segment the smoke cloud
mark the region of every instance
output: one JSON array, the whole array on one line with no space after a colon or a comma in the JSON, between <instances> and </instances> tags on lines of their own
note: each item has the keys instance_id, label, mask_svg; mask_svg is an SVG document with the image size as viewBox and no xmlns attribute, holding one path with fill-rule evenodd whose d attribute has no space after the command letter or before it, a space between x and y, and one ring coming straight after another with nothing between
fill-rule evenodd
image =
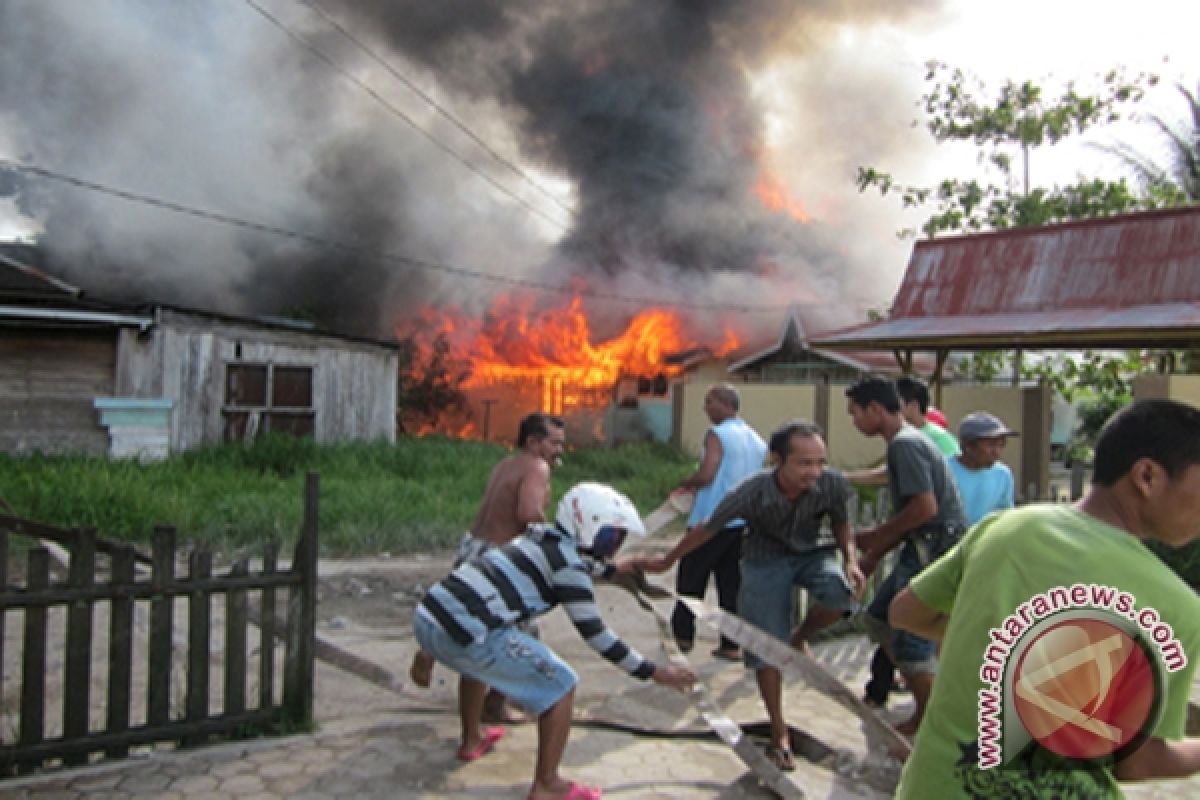
<instances>
[{"instance_id":1,"label":"smoke cloud","mask_svg":"<svg viewBox=\"0 0 1200 800\"><path fill-rule=\"evenodd\" d=\"M903 248L892 245L884 202L855 197L853 171L859 163L893 163L905 143L919 69L908 75L837 42L840 24L917 24L939 12L937 2L747 0L672 2L417 0L319 0L319 4L255 0L264 11L385 99L385 107L246 3L163 4L147 0L9 0L0 6L0 155L91 181L348 245L328 248L180 214L0 168L0 199L36 225L53 272L100 295L171 302L232 313L300 315L345 332L387 336L398 319L425 305L451 304L477 313L513 284L420 267L413 260L555 285L577 278L597 292L708 304L778 305L790 301L846 310L851 322L864 306L886 304L903 264ZM487 153L330 24L324 12L540 185L533 187ZM763 201L763 185L792 194L808 219ZM596 299L588 308L617 322L636 308ZM428 130L434 144L400 116Z\"/></svg>"}]
</instances>

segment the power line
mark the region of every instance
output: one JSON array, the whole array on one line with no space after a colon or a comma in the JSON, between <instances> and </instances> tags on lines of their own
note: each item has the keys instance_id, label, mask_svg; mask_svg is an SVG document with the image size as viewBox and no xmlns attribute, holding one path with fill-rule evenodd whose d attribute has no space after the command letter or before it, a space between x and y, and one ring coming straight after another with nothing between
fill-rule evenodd
<instances>
[{"instance_id":1,"label":"power line","mask_svg":"<svg viewBox=\"0 0 1200 800\"><path fill-rule=\"evenodd\" d=\"M9 169L160 209L257 232L296 240L320 247L350 253L375 260L397 263L420 269L509 285L531 290L579 296L642 306L654 306L696 310L710 310L746 313L786 311L790 305L701 304L622 295L578 289L568 285L550 284L475 270L431 261L393 252L381 251L267 224L244 219L224 213L202 209L128 190L120 189L34 165L0 158L0 168Z\"/></svg>"},{"instance_id":2,"label":"power line","mask_svg":"<svg viewBox=\"0 0 1200 800\"><path fill-rule=\"evenodd\" d=\"M387 110L410 126L438 148L496 189L517 202L528 210L562 230L567 229L567 224L549 215L512 191L475 165L421 126L409 116L360 79L339 65L323 52L305 40L289 28L280 20L261 7L255 0L244 0L248 5L291 39L326 64L346 80L352 83L366 93Z\"/></svg>"},{"instance_id":3,"label":"power line","mask_svg":"<svg viewBox=\"0 0 1200 800\"><path fill-rule=\"evenodd\" d=\"M562 210L573 217L577 214L575 210L565 205L551 192L536 181L525 171L498 152L464 123L406 76L401 73L385 59L372 50L360 39L335 19L314 0L298 0L320 16L360 50L456 127L495 160L526 182Z\"/></svg>"}]
</instances>

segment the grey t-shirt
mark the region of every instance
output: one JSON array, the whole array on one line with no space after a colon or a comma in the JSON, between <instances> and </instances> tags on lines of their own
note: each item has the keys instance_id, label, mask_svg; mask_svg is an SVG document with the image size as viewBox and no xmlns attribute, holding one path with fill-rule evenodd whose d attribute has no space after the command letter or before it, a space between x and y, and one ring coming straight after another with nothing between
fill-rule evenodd
<instances>
[{"instance_id":1,"label":"grey t-shirt","mask_svg":"<svg viewBox=\"0 0 1200 800\"><path fill-rule=\"evenodd\" d=\"M830 531L823 532L823 520L828 519L831 525L848 521L848 502L853 491L844 475L840 471L826 468L813 487L792 500L782 493L777 484L774 469L765 469L745 479L727 493L704 524L708 531L720 531L732 518L743 518L749 527L742 548L742 559L755 560L805 553L836 544Z\"/></svg>"},{"instance_id":2,"label":"grey t-shirt","mask_svg":"<svg viewBox=\"0 0 1200 800\"><path fill-rule=\"evenodd\" d=\"M936 515L920 527L952 527L965 528L966 520L956 485L945 458L935 444L919 430L906 424L888 444L886 456L889 487L892 496L893 514L898 514L913 496L932 491L938 507Z\"/></svg>"}]
</instances>

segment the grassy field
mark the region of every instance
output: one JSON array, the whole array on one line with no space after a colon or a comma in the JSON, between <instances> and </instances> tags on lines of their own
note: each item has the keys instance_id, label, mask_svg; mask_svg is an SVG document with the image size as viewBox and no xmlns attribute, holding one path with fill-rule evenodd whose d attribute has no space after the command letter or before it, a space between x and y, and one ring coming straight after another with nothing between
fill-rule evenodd
<instances>
[{"instance_id":1,"label":"grassy field","mask_svg":"<svg viewBox=\"0 0 1200 800\"><path fill-rule=\"evenodd\" d=\"M413 552L451 546L471 522L492 466L510 451L499 445L434 437L379 443L318 446L310 440L269 436L248 446L230 445L190 452L150 466L98 458L0 455L0 496L16 515L66 527L94 527L107 538L147 542L156 523L176 525L181 541L210 541L218 551L238 551L271 538L290 544L301 526L305 473L316 470L321 476L320 534L323 555L339 555ZM581 479L606 482L627 493L644 513L657 506L671 489L694 468L694 460L667 446L643 444L568 452L553 478L554 500Z\"/></svg>"},{"instance_id":2,"label":"grassy field","mask_svg":"<svg viewBox=\"0 0 1200 800\"><path fill-rule=\"evenodd\" d=\"M310 440L268 436L247 446L231 445L194 451L151 465L74 456L0 456L0 497L16 515L65 527L94 527L104 537L148 543L155 524L172 524L178 529L180 542L205 541L224 554L245 551L272 537L289 546L301 526L305 474L313 470L321 475L320 532L322 555L402 554L451 547L472 520L492 466L510 451L499 445L434 437L320 447ZM695 465L695 460L666 445L642 444L569 451L553 478L554 502L577 481L594 480L609 483L630 496L643 513L655 508ZM1155 552L1194 587L1200 587L1200 541L1178 551L1153 545Z\"/></svg>"}]
</instances>

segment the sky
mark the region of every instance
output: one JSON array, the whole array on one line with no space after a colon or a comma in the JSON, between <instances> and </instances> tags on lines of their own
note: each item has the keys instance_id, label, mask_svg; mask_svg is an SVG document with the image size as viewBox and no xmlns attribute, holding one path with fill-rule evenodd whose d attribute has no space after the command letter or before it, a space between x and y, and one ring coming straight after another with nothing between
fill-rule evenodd
<instances>
[{"instance_id":1,"label":"sky","mask_svg":"<svg viewBox=\"0 0 1200 800\"><path fill-rule=\"evenodd\" d=\"M775 324L783 304L795 302L824 311L827 326L858 322L868 308L887 308L913 244L895 233L921 221L892 198L856 191L856 168L871 165L913 185L977 171L973 150L935 145L917 121L926 63L938 59L998 86L1003 79L1087 82L1115 65L1163 77L1142 107L1171 117L1180 107L1169 85L1200 82L1200 52L1189 39L1200 21L1196 3L1145 0L1131 14L1128 3L1012 0L1002 5L961 0L850 0L651 3L624 0L385 2L381 0L230 0L173 4L144 0L0 0L0 159L298 235L279 237L0 167L0 238L41 234L53 272L83 287L235 313L302 314L351 332L383 335L430 306L485 314L503 293L532 290L534 307L565 303L561 286L581 287L590 312L618 327L644 303L675 304L701 326L728 320L743 328ZM1118 176L1120 167L1093 146L1078 143L1033 154L1035 183L1067 182L1078 174ZM1089 135L1092 145L1122 139L1153 149L1146 125L1129 124Z\"/></svg>"}]
</instances>

